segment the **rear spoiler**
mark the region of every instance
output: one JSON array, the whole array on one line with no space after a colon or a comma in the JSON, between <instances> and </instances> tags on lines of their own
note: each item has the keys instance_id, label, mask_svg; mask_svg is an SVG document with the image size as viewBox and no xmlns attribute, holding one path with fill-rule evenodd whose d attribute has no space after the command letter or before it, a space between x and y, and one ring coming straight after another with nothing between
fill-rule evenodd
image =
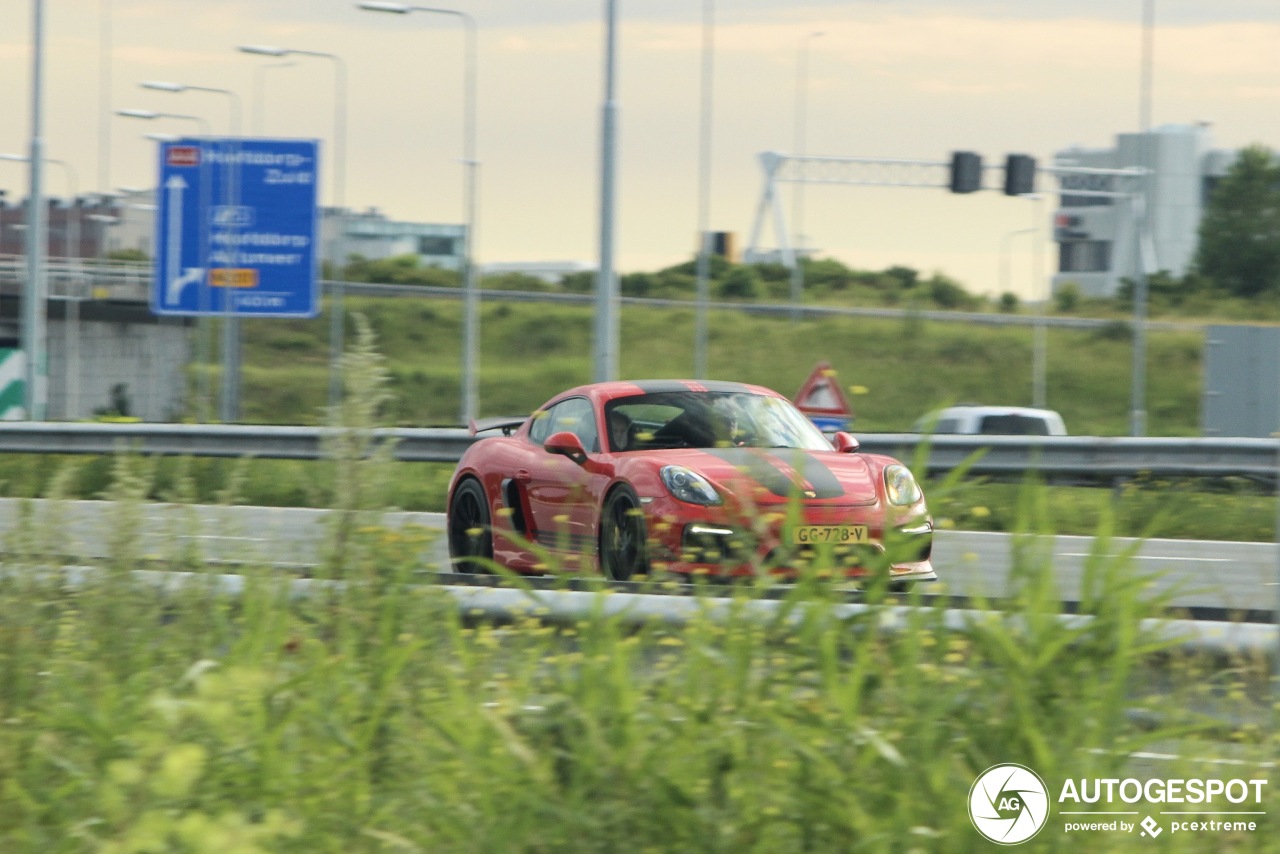
<instances>
[{"instance_id":1,"label":"rear spoiler","mask_svg":"<svg viewBox=\"0 0 1280 854\"><path fill-rule=\"evenodd\" d=\"M491 430L500 429L506 437L523 425L528 417L519 417L501 416L477 420L473 419L469 420L468 425L469 434L473 436Z\"/></svg>"}]
</instances>

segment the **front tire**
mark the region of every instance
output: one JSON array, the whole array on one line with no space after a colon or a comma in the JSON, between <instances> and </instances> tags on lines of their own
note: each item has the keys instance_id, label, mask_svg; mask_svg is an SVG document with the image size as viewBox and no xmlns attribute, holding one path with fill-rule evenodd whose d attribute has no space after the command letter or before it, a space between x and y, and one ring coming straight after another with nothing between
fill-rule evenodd
<instances>
[{"instance_id":1,"label":"front tire","mask_svg":"<svg viewBox=\"0 0 1280 854\"><path fill-rule=\"evenodd\" d=\"M458 572L473 573L486 571L488 562L493 560L492 531L489 504L483 488L477 480L469 478L461 483L452 496L448 512L448 548L451 562Z\"/></svg>"},{"instance_id":2,"label":"front tire","mask_svg":"<svg viewBox=\"0 0 1280 854\"><path fill-rule=\"evenodd\" d=\"M634 490L627 486L621 486L611 492L605 502L601 516L599 540L600 552L600 569L606 579L620 581L630 580L637 575L645 575L648 571L646 524L639 500Z\"/></svg>"}]
</instances>

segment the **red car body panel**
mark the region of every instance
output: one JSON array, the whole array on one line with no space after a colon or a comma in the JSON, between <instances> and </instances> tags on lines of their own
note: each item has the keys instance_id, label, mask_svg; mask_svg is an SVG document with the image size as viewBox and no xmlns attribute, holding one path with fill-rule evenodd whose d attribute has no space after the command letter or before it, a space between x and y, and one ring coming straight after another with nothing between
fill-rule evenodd
<instances>
[{"instance_id":1,"label":"red car body panel","mask_svg":"<svg viewBox=\"0 0 1280 854\"><path fill-rule=\"evenodd\" d=\"M665 380L599 383L571 389L556 396L510 434L478 439L462 456L449 485L450 513L459 484L474 478L483 488L491 522L493 560L517 572L540 572L557 568L596 572L602 511L610 491L626 484L639 497L647 535L650 568L680 573L753 573L768 565L774 570L794 569L796 547L785 540L795 526L865 526L871 549L882 549L887 531L907 531L898 538L916 545L888 566L894 580L932 580L935 576L929 558L933 526L923 497L908 506L893 506L887 499L884 469L899 462L890 457L852 452L749 447L669 448L615 452L609 449L605 409L608 402L661 390L678 389L772 397L791 407L784 397L764 387L736 383ZM588 403L594 423L581 432L600 436L602 449L588 448L580 460L549 451L530 437L540 415L575 397L586 403L572 405L585 412ZM661 469L674 465L693 470L712 485L724 501L713 506L677 499L663 481ZM711 531L735 531L726 541L734 553L690 550L690 538L700 525ZM867 563L845 556L842 565L850 576L866 574ZM777 565L777 555L789 552L788 566Z\"/></svg>"}]
</instances>

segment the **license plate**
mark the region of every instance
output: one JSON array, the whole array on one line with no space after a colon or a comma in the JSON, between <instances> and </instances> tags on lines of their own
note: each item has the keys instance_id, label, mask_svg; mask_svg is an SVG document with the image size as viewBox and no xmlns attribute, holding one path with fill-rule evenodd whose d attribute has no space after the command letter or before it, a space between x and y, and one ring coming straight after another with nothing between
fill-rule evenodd
<instances>
[{"instance_id":1,"label":"license plate","mask_svg":"<svg viewBox=\"0 0 1280 854\"><path fill-rule=\"evenodd\" d=\"M811 544L856 544L869 542L868 529L866 525L815 525L795 527L792 531L792 543L804 545Z\"/></svg>"}]
</instances>

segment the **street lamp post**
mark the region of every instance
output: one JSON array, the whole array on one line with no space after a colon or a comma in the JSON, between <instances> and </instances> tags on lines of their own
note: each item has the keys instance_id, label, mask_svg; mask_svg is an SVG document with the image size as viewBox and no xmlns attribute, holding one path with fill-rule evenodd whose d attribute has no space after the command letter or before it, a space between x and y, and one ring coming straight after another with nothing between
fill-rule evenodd
<instances>
[{"instance_id":1,"label":"street lamp post","mask_svg":"<svg viewBox=\"0 0 1280 854\"><path fill-rule=\"evenodd\" d=\"M80 364L79 347L80 334L79 325L79 286L81 282L79 259L80 230L79 191L78 173L70 163L64 160L45 157L43 163L59 166L64 171L69 199L66 220L64 224L64 255L70 274L71 286L68 290L66 302L68 311L65 319L64 336L66 352L66 384L65 391L67 398L65 418L72 420L78 418ZM5 153L0 153L0 161L30 163L30 157Z\"/></svg>"},{"instance_id":2,"label":"street lamp post","mask_svg":"<svg viewBox=\"0 0 1280 854\"><path fill-rule=\"evenodd\" d=\"M1041 309L1033 333L1033 407L1045 408L1047 404L1047 329L1046 314L1048 310L1050 296L1048 284L1043 269L1043 218L1042 203L1045 195L1038 193L1027 195L1032 202L1032 262L1033 286L1043 286L1037 288L1042 294Z\"/></svg>"},{"instance_id":3,"label":"street lamp post","mask_svg":"<svg viewBox=\"0 0 1280 854\"><path fill-rule=\"evenodd\" d=\"M999 283L1002 294L1010 290L1011 268L1011 246L1013 239L1021 235L1030 234L1035 231L1035 227L1027 227L1011 231L1003 235L1000 241L1000 254Z\"/></svg>"},{"instance_id":4,"label":"street lamp post","mask_svg":"<svg viewBox=\"0 0 1280 854\"><path fill-rule=\"evenodd\" d=\"M1022 235L1033 234L1036 230L1033 226L1007 232L1000 240L1000 260L999 285L1002 294L1010 291L1010 271L1011 265L1010 250L1013 239ZM1041 353L1039 331L1044 327L1038 320L1033 329L1032 388L1033 406L1042 407L1040 391Z\"/></svg>"},{"instance_id":5,"label":"street lamp post","mask_svg":"<svg viewBox=\"0 0 1280 854\"><path fill-rule=\"evenodd\" d=\"M813 39L824 35L824 31L813 31L801 37L797 51L797 77L794 138L794 150L797 157L804 158L806 143L805 139L807 104L809 49ZM803 257L803 209L804 183L802 174L794 187L793 210L795 259L791 274L791 299L793 306L793 318L800 319L804 277L802 265Z\"/></svg>"},{"instance_id":6,"label":"street lamp post","mask_svg":"<svg viewBox=\"0 0 1280 854\"><path fill-rule=\"evenodd\" d=\"M461 420L465 424L476 417L478 408L477 366L479 345L478 288L474 255L477 197L476 115L477 111L477 27L474 18L468 14L457 10L369 0L356 4L363 10L401 14L417 12L455 16L464 24L466 38L464 83L464 147L463 160L466 170L465 208L466 226L463 253L464 316L463 325L463 370Z\"/></svg>"},{"instance_id":7,"label":"street lamp post","mask_svg":"<svg viewBox=\"0 0 1280 854\"><path fill-rule=\"evenodd\" d=\"M706 378L708 371L708 305L710 297L710 263L709 228L711 181L711 147L714 57L714 0L704 0L702 30L702 64L701 73L698 172L698 252L696 268L696 297L694 359L694 377L700 379Z\"/></svg>"},{"instance_id":8,"label":"street lamp post","mask_svg":"<svg viewBox=\"0 0 1280 854\"><path fill-rule=\"evenodd\" d=\"M112 63L112 0L99 0L99 157L97 181L99 193L106 193L110 185L111 109Z\"/></svg>"},{"instance_id":9,"label":"street lamp post","mask_svg":"<svg viewBox=\"0 0 1280 854\"><path fill-rule=\"evenodd\" d=\"M232 302L232 290L226 287L223 299L223 370L220 409L220 418L225 424L238 420L240 393L240 358L241 338L239 318L235 314ZM219 94L227 97L229 104L229 132L234 139L241 134L242 102L238 94L228 89L159 81L146 81L139 84L145 89L175 93L181 93L189 91ZM224 169L226 203L230 205L238 204L237 167L228 163L228 168Z\"/></svg>"},{"instance_id":10,"label":"street lamp post","mask_svg":"<svg viewBox=\"0 0 1280 854\"><path fill-rule=\"evenodd\" d=\"M212 342L209 338L211 331L207 318L201 316L198 320L197 333L197 361L201 368L196 374L198 418L207 418L210 402L209 377L206 369L212 349ZM146 120L169 119L195 122L203 139L212 138L211 127L207 121L198 116L138 109L123 109L115 111L118 116ZM205 159L201 158L201 169L206 168ZM206 294L206 289L202 288L201 295Z\"/></svg>"},{"instance_id":11,"label":"street lamp post","mask_svg":"<svg viewBox=\"0 0 1280 854\"><path fill-rule=\"evenodd\" d=\"M45 277L46 231L42 178L43 152L43 110L44 0L33 0L32 29L32 112L29 157L29 188L28 200L30 207L26 237L26 279L22 300L21 340L24 357L24 397L25 417L29 420L42 420L46 417L47 397L47 370L46 361L47 339L47 286Z\"/></svg>"},{"instance_id":12,"label":"street lamp post","mask_svg":"<svg viewBox=\"0 0 1280 854\"><path fill-rule=\"evenodd\" d=\"M264 123L263 113L265 109L265 73L268 69L292 67L297 64L292 61L286 61L277 63L265 63L255 68L252 98L250 133L255 137L263 135Z\"/></svg>"},{"instance_id":13,"label":"street lamp post","mask_svg":"<svg viewBox=\"0 0 1280 854\"><path fill-rule=\"evenodd\" d=\"M335 76L334 151L334 185L333 198L337 228L331 251L330 261L333 277L330 288L331 310L329 407L336 410L342 396L342 378L341 361L344 348L345 322L344 299L345 288L342 278L341 263L346 221L345 199L346 115L346 65L340 56L327 52L259 45L240 45L239 51L253 55L276 57L301 56L328 59L333 63Z\"/></svg>"},{"instance_id":14,"label":"street lamp post","mask_svg":"<svg viewBox=\"0 0 1280 854\"><path fill-rule=\"evenodd\" d=\"M618 107L616 97L617 0L605 0L605 50L604 89L601 113L600 241L599 264L596 287L596 313L594 329L594 377L597 382L617 379L619 351L619 285L615 269L614 248L614 224L616 205L616 160Z\"/></svg>"},{"instance_id":15,"label":"street lamp post","mask_svg":"<svg viewBox=\"0 0 1280 854\"><path fill-rule=\"evenodd\" d=\"M1146 432L1146 320L1149 283L1142 256L1142 238L1138 226L1139 221L1145 225L1148 213L1144 197L1150 192L1153 181L1153 174L1149 171L1142 179L1144 196L1140 216L1135 211L1135 251L1137 260L1133 293L1134 308L1131 405L1131 432L1133 436L1143 436ZM1152 113L1155 7L1154 0L1143 0L1142 48L1139 101L1139 166L1152 170L1156 167L1149 152ZM1135 197L1130 204L1136 207L1139 203Z\"/></svg>"}]
</instances>

